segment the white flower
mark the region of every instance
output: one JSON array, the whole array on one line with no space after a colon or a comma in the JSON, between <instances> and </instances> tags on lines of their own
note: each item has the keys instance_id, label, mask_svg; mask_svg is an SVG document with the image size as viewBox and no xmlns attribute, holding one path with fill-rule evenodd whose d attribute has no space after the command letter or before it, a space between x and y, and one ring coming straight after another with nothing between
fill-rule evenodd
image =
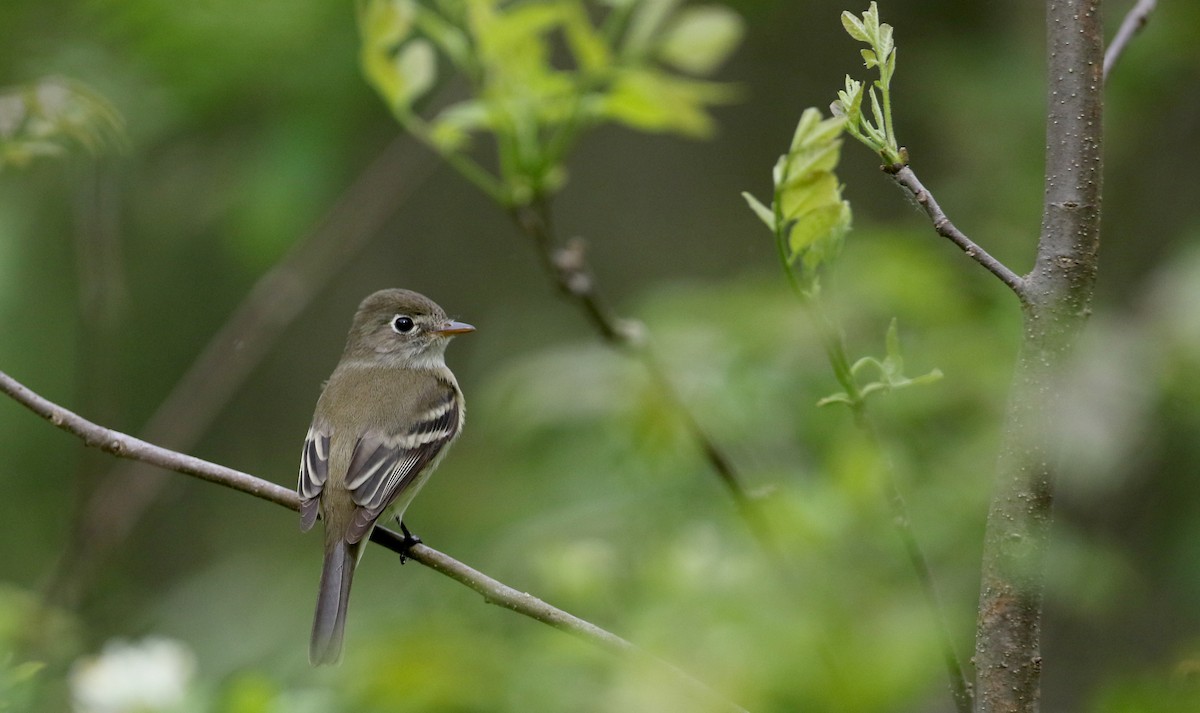
<instances>
[{"instance_id":1,"label":"white flower","mask_svg":"<svg viewBox=\"0 0 1200 713\"><path fill-rule=\"evenodd\" d=\"M99 655L78 660L71 668L70 683L75 713L157 713L170 710L183 702L195 668L195 657L182 643L162 638L148 638L136 643L114 640L107 643Z\"/></svg>"}]
</instances>

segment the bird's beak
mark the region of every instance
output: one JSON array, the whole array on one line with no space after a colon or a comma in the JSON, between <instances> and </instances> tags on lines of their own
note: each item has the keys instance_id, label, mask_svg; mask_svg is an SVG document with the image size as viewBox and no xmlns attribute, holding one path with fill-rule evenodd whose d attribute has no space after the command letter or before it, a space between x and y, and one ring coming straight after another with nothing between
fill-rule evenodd
<instances>
[{"instance_id":1,"label":"bird's beak","mask_svg":"<svg viewBox=\"0 0 1200 713\"><path fill-rule=\"evenodd\" d=\"M469 324L457 321L451 321L437 329L433 330L436 334L444 336L452 336L460 334L469 333L475 331L475 327Z\"/></svg>"}]
</instances>

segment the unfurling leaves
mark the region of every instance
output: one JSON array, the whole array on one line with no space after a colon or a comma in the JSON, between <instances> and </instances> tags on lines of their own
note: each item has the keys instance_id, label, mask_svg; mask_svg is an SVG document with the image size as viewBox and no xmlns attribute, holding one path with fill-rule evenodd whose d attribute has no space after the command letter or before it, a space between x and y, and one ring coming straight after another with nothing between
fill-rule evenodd
<instances>
[{"instance_id":1,"label":"unfurling leaves","mask_svg":"<svg viewBox=\"0 0 1200 713\"><path fill-rule=\"evenodd\" d=\"M779 158L773 172L774 188L772 205L768 207L748 193L742 193L749 206L775 235L780 258L795 287L803 294L811 294L817 287L818 273L838 252L851 221L850 205L841 196L842 187L834 173L839 159L844 118L838 117L823 119L818 109L810 108L803 113L794 133L788 153Z\"/></svg>"},{"instance_id":2,"label":"unfurling leaves","mask_svg":"<svg viewBox=\"0 0 1200 713\"><path fill-rule=\"evenodd\" d=\"M869 44L871 48L860 50L866 69L878 69L879 77L865 89L870 101L873 122L862 114L864 84L846 76L846 88L838 93L838 99L830 107L834 115L847 117L846 131L880 155L887 166L900 166L907 163L906 152L899 147L892 124L890 94L890 84L895 71L896 51L894 44L892 26L880 22L877 4L872 1L869 8L860 18L848 12L843 12L841 18L844 29L853 39Z\"/></svg>"},{"instance_id":3,"label":"unfurling leaves","mask_svg":"<svg viewBox=\"0 0 1200 713\"><path fill-rule=\"evenodd\" d=\"M932 383L941 379L943 375L939 368L921 376L911 378L904 376L904 362L899 341L897 321L892 319L886 337L886 356L882 360L872 357L864 357L853 364L850 369L850 375L856 385L857 396L843 391L824 398L818 402L818 407L840 402L855 407L873 393L886 393L896 389ZM868 369L877 372L878 379L865 384L857 384L860 374Z\"/></svg>"}]
</instances>

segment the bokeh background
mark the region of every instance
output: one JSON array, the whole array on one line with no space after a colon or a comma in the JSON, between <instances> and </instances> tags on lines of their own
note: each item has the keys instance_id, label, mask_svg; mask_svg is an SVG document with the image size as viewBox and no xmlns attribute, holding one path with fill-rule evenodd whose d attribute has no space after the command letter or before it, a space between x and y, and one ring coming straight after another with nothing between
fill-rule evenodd
<instances>
[{"instance_id":1,"label":"bokeh background","mask_svg":"<svg viewBox=\"0 0 1200 713\"><path fill-rule=\"evenodd\" d=\"M760 555L724 493L637 365L602 346L572 305L559 299L506 215L425 149L406 139L359 72L353 3L318 0L170 3L151 0L6 0L0 8L0 85L60 74L92 86L125 117L125 147L0 171L0 368L42 394L104 424L137 434L264 274L309 240L325 245L270 292L297 312L281 331L259 324L225 345L256 364L186 450L290 486L318 388L338 358L350 316L361 297L386 285L417 288L480 329L448 350L471 407L466 432L407 517L427 543L674 660L750 710L951 711L934 630L873 476L873 457L842 410L814 405L836 388L811 327L788 291L770 239L738 194L768 195L771 169L805 106L828 106L847 71L863 76L857 45L841 32L837 2L730 0L747 25L743 45L718 76L741 86L740 101L716 111L717 134L707 142L602 127L580 142L554 213L563 236L584 236L602 290L624 314L644 321L684 397L766 502L801 579L782 579ZM13 654L1 658L0 707L65 710L85 661L122 639L187 672L183 702L154 710L307 711L705 710L645 669L493 606L446 578L377 550L368 553L356 583L345 663L313 672L305 654L319 563L318 535L300 536L294 513L180 475L150 472L80 529L81 507L122 464L92 452L6 399L0 403L0 637ZM1044 694L1046 710L1185 710L1200 705L1200 440L1200 262L1196 135L1200 135L1200 4L1165 1L1108 86L1104 245L1097 305L1062 416L1065 469L1048 574ZM932 232L861 145L846 144L841 169L856 226L826 287L854 355L881 354L887 324L897 317L911 373L941 368L943 381L879 399L874 413L934 571L959 655L971 652L983 517L1020 320L1007 290ZM1043 91L1042 9L1029 3L885 2L882 15L897 28L896 126L915 168L959 226L1020 273L1031 265L1040 213ZM152 494L127 534L112 531L125 499ZM86 554L109 537L116 544L103 558ZM1112 28L1129 3L1108 3ZM164 438L184 438L187 424L165 427Z\"/></svg>"}]
</instances>

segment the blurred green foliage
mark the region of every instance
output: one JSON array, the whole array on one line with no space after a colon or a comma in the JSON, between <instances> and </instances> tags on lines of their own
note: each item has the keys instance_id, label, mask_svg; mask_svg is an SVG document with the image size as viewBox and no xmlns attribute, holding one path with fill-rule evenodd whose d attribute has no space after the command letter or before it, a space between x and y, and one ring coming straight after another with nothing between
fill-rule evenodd
<instances>
[{"instance_id":1,"label":"blurred green foliage","mask_svg":"<svg viewBox=\"0 0 1200 713\"><path fill-rule=\"evenodd\" d=\"M496 0L360 0L357 6L363 42L360 58L365 75L404 128L436 149L501 204L523 205L557 191L565 178L564 160L582 132L608 120L642 131L673 132L696 137L711 136L714 126L707 107L731 100L732 88L692 77L712 73L736 47L743 31L740 16L719 4L681 7L681 0L614 0L596 4L575 0L531 0L519 3ZM469 88L469 97L452 103L424 118L415 105L438 81L439 60L447 63ZM472 136L483 131L494 137L499 170L496 178L464 153ZM597 22L591 18L603 8L603 18Z\"/></svg>"},{"instance_id":2,"label":"blurred green foliage","mask_svg":"<svg viewBox=\"0 0 1200 713\"><path fill-rule=\"evenodd\" d=\"M410 512L411 526L435 547L639 643L686 668L752 711L811 709L878 711L950 709L936 639L879 492L879 461L845 412L814 406L836 388L819 341L775 267L775 251L738 192L764 193L769 168L805 107L822 103L861 62L838 23L841 3L744 0L727 4L745 19L743 47L711 81L741 86L741 104L716 107L685 93L709 143L633 134L678 96L638 84L639 70L695 88L732 45L728 12L686 3L645 3L674 14L664 41L623 67L635 78L606 125L576 137L557 216L564 233L588 237L601 286L644 322L687 401L753 484L804 581L794 586L762 560L722 491L640 369L599 346L549 289L502 216L452 172L422 173L423 155L409 151L396 167L415 187L368 197L396 204L366 249L295 323L194 452L289 485L319 385L336 359L353 305L376 286L418 288L481 328L448 355L472 404L465 435ZM0 9L0 83L23 87L53 75L88 85L126 118L127 150L93 159L81 153L0 174L0 368L67 407L135 432L261 273L317 224L396 134L396 122L363 78L355 6L320 1L191 3L11 0ZM314 672L303 659L320 556L315 539L298 536L293 514L179 476L100 574L75 612L39 609L40 589L64 546L76 503L113 461L81 457L79 444L5 400L0 403L0 558L2 562L0 694L12 709L68 710L72 665L115 639L175 638L196 656L184 708L227 711L704 710L642 668L490 605L442 576L370 551L354 593L346 663ZM1188 176L1197 159L1191 132L1200 111L1199 5L1165 3L1110 82L1103 295L1060 419L1065 455L1047 603L1045 710L1178 711L1194 706L1200 564L1198 413L1200 352L1200 229ZM872 352L895 317L907 364L917 374L938 365L945 379L871 404L937 578L959 653L970 652L983 518L1019 320L1009 294L934 234L877 174L878 159L850 151L838 169L858 225L821 284L852 354ZM894 120L923 178L961 227L1020 272L1029 264L1041 190L1041 9L944 1L882 6L905 43L905 70L892 85L906 99ZM630 2L591 6L585 19L558 3L540 3L546 24L504 61L550 60L553 70L526 88L540 99L562 79L610 98L615 87L586 72L606 61L582 25L636 9ZM436 125L451 106L480 98L442 73L411 106ZM114 306L115 326L97 340L96 299ZM120 270L83 259L96 244L115 249ZM553 137L561 118L516 106ZM443 66L451 54L419 27Z\"/></svg>"},{"instance_id":3,"label":"blurred green foliage","mask_svg":"<svg viewBox=\"0 0 1200 713\"><path fill-rule=\"evenodd\" d=\"M107 100L79 83L59 78L50 78L34 82L29 85L0 91L0 168L9 165L24 169L37 157L62 156L73 146L79 146L94 153L109 144L118 144L121 139L122 118Z\"/></svg>"}]
</instances>

